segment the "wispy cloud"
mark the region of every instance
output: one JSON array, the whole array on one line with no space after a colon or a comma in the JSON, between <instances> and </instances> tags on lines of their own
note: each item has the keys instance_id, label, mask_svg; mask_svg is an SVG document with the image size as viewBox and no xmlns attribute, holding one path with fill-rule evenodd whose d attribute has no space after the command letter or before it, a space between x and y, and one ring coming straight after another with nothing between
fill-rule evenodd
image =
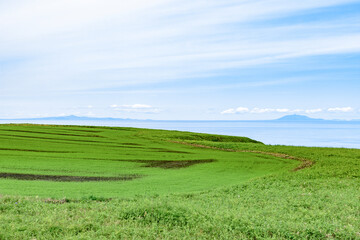
<instances>
[{"instance_id":1,"label":"wispy cloud","mask_svg":"<svg viewBox=\"0 0 360 240\"><path fill-rule=\"evenodd\" d=\"M133 113L157 113L161 112L161 110L157 108L153 107L149 105L143 104L124 105L118 105L114 104L110 106L113 110L118 111Z\"/></svg>"},{"instance_id":2,"label":"wispy cloud","mask_svg":"<svg viewBox=\"0 0 360 240\"><path fill-rule=\"evenodd\" d=\"M286 113L290 111L289 109L284 109L280 108L276 109L268 108L254 108L249 112L254 113L268 113L275 112L282 113Z\"/></svg>"},{"instance_id":3,"label":"wispy cloud","mask_svg":"<svg viewBox=\"0 0 360 240\"><path fill-rule=\"evenodd\" d=\"M334 107L332 108L328 108L327 111L332 112L351 112L355 110L351 107Z\"/></svg>"},{"instance_id":4,"label":"wispy cloud","mask_svg":"<svg viewBox=\"0 0 360 240\"><path fill-rule=\"evenodd\" d=\"M222 111L221 114L230 114L251 113L257 114L270 113L305 113L309 114L316 113L320 113L324 111L331 112L351 112L355 110L351 107L337 107L325 109L320 108L310 109L297 109L277 108L254 108L250 109L246 107L240 107L236 108L232 108Z\"/></svg>"},{"instance_id":5,"label":"wispy cloud","mask_svg":"<svg viewBox=\"0 0 360 240\"><path fill-rule=\"evenodd\" d=\"M232 108L222 111L221 114L227 114L244 113L254 113L258 114L265 113L271 113L275 112L280 113L285 113L290 112L290 110L285 108L280 108L276 109L272 108L254 108L250 109L246 107L240 107L236 108Z\"/></svg>"},{"instance_id":6,"label":"wispy cloud","mask_svg":"<svg viewBox=\"0 0 360 240\"><path fill-rule=\"evenodd\" d=\"M349 78L342 74L332 89L347 81L357 80L357 61L347 60L343 64L341 59L331 65L325 64L333 56L344 58L351 54L360 55L360 21L356 10L342 11L343 6L355 9L360 5L359 0L304 0L300 1L274 0L241 1L227 0L192 1L188 0L137 0L131 1L101 0L39 0L35 1L19 0L15 1L0 1L0 101L12 107L0 109L0 114L29 114L33 112L59 113L53 112L80 106L93 105L92 111L102 115L124 115L132 117L132 113L157 113L164 118L183 118L192 119L194 114L201 118L216 118L216 116L202 115L201 110L217 104L216 111L218 115L222 106L227 106L235 102L247 104L268 93L259 93L260 89L304 85L328 80L327 76L332 75L333 66L340 62L344 65L341 73L353 73ZM289 104L287 108L231 108L224 110L222 114L289 113L351 113L352 111L341 108L322 108L296 109L299 105ZM121 105L104 110L97 107L102 104L106 106L121 100L129 103L142 102L150 104L145 106ZM325 61L320 78L315 65L306 61L313 57L321 57ZM340 102L329 102L329 106L348 105L354 103L347 98L352 94ZM267 96L262 101L276 107L281 101L275 102ZM277 66L277 72L262 73L267 66ZM294 101L303 101L303 95L295 91ZM293 94L286 88L273 98L280 98L282 93ZM321 94L332 94L330 87ZM263 106L259 99L254 106ZM173 109L166 112L160 109ZM289 64L294 67L289 70Z\"/></svg>"},{"instance_id":7,"label":"wispy cloud","mask_svg":"<svg viewBox=\"0 0 360 240\"><path fill-rule=\"evenodd\" d=\"M323 111L323 109L319 108L315 109L310 109L303 111L306 113L319 113Z\"/></svg>"},{"instance_id":8,"label":"wispy cloud","mask_svg":"<svg viewBox=\"0 0 360 240\"><path fill-rule=\"evenodd\" d=\"M0 58L16 57L23 59L10 69L3 70L2 77L8 81L4 87L15 88L20 83L28 87L34 86L48 89L77 90L75 89L109 87L169 81L196 76L203 73L220 74L219 70L249 67L299 57L360 51L360 34L353 31L353 28L345 24L341 29L328 23L320 22L299 25L275 26L262 25L261 22L270 19L290 16L301 11L333 6L357 1L343 0L311 1L307 0L290 4L286 0L256 1L204 1L200 2L188 1L164 0L148 1L140 0L128 2L111 0L105 1L79 1L61 0L50 1L41 0L36 2L22 1L3 3L0 12L0 31L2 35L0 42ZM253 22L259 22L255 27L248 24Z\"/></svg>"}]
</instances>

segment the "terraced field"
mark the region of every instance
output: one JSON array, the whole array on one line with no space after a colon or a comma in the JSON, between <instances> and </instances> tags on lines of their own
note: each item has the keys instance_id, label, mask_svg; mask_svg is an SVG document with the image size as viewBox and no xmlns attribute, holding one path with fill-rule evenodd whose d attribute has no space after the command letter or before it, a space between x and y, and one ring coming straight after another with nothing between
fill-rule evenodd
<instances>
[{"instance_id":1,"label":"terraced field","mask_svg":"<svg viewBox=\"0 0 360 240\"><path fill-rule=\"evenodd\" d=\"M2 194L11 194L31 196L80 198L86 196L117 197L132 196L140 194L146 195L181 192L190 192L206 190L237 184L253 178L291 169L297 166L298 162L265 155L250 153L237 153L207 149L175 143L161 139L161 134L165 133L168 140L174 135L185 135L183 133L125 128L19 125L0 125L0 185ZM237 141L244 142L256 142L246 138L232 138ZM226 137L218 136L220 141L226 141ZM207 136L193 133L193 137L200 136Z\"/></svg>"},{"instance_id":2,"label":"terraced field","mask_svg":"<svg viewBox=\"0 0 360 240\"><path fill-rule=\"evenodd\" d=\"M360 149L317 148L281 146L269 146L248 138L145 129L73 126L25 125L0 125L0 239L238 239L360 239Z\"/></svg>"}]
</instances>

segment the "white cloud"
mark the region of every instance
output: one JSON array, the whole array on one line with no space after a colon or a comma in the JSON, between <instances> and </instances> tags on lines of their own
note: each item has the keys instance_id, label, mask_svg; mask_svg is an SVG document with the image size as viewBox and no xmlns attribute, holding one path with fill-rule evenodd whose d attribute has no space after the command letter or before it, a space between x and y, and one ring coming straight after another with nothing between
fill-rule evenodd
<instances>
[{"instance_id":1,"label":"white cloud","mask_svg":"<svg viewBox=\"0 0 360 240\"><path fill-rule=\"evenodd\" d=\"M276 109L270 108L254 108L250 110L249 108L245 107L239 107L235 109L233 108L232 108L222 111L221 114L227 114L244 113L268 113L272 112L285 113L290 111L289 109L281 108Z\"/></svg>"},{"instance_id":2,"label":"white cloud","mask_svg":"<svg viewBox=\"0 0 360 240\"><path fill-rule=\"evenodd\" d=\"M334 107L332 108L328 108L327 111L330 112L352 112L354 109L351 107Z\"/></svg>"},{"instance_id":3,"label":"white cloud","mask_svg":"<svg viewBox=\"0 0 360 240\"><path fill-rule=\"evenodd\" d=\"M273 112L284 113L291 111L288 109L282 109L278 108L280 109L266 108L253 108L251 111L251 113L269 113Z\"/></svg>"},{"instance_id":4,"label":"white cloud","mask_svg":"<svg viewBox=\"0 0 360 240\"><path fill-rule=\"evenodd\" d=\"M221 114L232 114L236 113L236 110L232 108L230 109L228 109L221 112Z\"/></svg>"},{"instance_id":5,"label":"white cloud","mask_svg":"<svg viewBox=\"0 0 360 240\"><path fill-rule=\"evenodd\" d=\"M171 81L205 74L216 75L216 70L246 67L300 57L326 54L360 52L360 34L353 31L348 22L322 22L285 25L281 27L257 24L263 20L289 16L300 11L337 5L357 1L353 0L308 0L292 2L285 0L238 1L228 0L220 1L158 0L148 1L144 0L124 1L108 0L104 1L96 0L84 1L58 0L48 1L44 0L32 1L19 0L0 3L0 59L19 58L27 60L20 63L13 69L4 69L0 78L7 83L2 86L1 91L9 92L9 88L16 92L20 83L24 89L39 89L76 90L92 88L109 88L119 86ZM254 20L256 27L247 26Z\"/></svg>"},{"instance_id":6,"label":"white cloud","mask_svg":"<svg viewBox=\"0 0 360 240\"><path fill-rule=\"evenodd\" d=\"M251 111L251 113L263 113L272 112L273 110L274 109L266 108L253 108Z\"/></svg>"},{"instance_id":7,"label":"white cloud","mask_svg":"<svg viewBox=\"0 0 360 240\"><path fill-rule=\"evenodd\" d=\"M310 109L303 111L306 113L318 113L323 111L323 109L319 108L315 109Z\"/></svg>"},{"instance_id":8,"label":"white cloud","mask_svg":"<svg viewBox=\"0 0 360 240\"><path fill-rule=\"evenodd\" d=\"M275 111L281 113L285 113L291 111L288 109L275 109Z\"/></svg>"},{"instance_id":9,"label":"white cloud","mask_svg":"<svg viewBox=\"0 0 360 240\"><path fill-rule=\"evenodd\" d=\"M297 109L277 108L256 108L256 107L251 109L244 107L240 107L236 109L232 108L231 108L221 112L221 114L225 114L246 113L260 114L269 113L305 113L310 114L323 112L325 110L321 108L307 109ZM335 107L333 108L328 108L327 111L330 112L351 112L355 110L351 107Z\"/></svg>"},{"instance_id":10,"label":"white cloud","mask_svg":"<svg viewBox=\"0 0 360 240\"><path fill-rule=\"evenodd\" d=\"M242 99L226 89L238 88L260 88L277 85L295 85L295 83L320 79L317 75L303 74L302 64L294 71L285 64L291 64L289 59L341 53L359 54L360 48L359 19L352 13L341 13L328 17L327 7L356 2L360 0L305 0L299 1L277 0L221 0L194 1L190 0L137 0L129 1L107 0L40 0L32 1L26 0L0 1L0 95L3 102L19 101L19 112L24 112L25 99L32 99L28 111L37 112L41 104L51 103L53 98L62 99L56 106L81 105L83 112L87 104L94 104L93 112L104 111L100 114L120 114L113 111L156 113L161 109L144 104L132 105L115 105L103 111L97 106L118 100L119 93L126 101L150 103L156 98L168 104L173 111L167 111L171 119L181 112L182 105L195 103L193 107L216 100L218 104L225 104L229 99ZM235 107L223 111L222 114L301 113L314 114L320 112L315 109L257 108ZM293 73L290 79L287 74L269 74L270 78L238 76L250 69L261 69L261 65L276 62ZM223 100L216 97L198 102L193 92L200 90L204 92L213 87L223 93ZM176 93L183 88L193 93L179 104L177 97L184 96ZM235 72L230 79L212 80L211 84L204 79L231 74ZM312 14L321 13L317 19L307 19L307 14ZM273 99L262 99L269 106L276 104ZM185 82L182 84L156 84L171 81ZM298 60L308 65L307 58ZM298 21L300 16L304 16L304 21ZM49 108L43 107L44 111L53 111ZM261 99L256 94L252 94L257 100ZM332 107L338 103L328 102ZM2 108L5 113L12 111ZM213 97L208 93L207 98Z\"/></svg>"},{"instance_id":11,"label":"white cloud","mask_svg":"<svg viewBox=\"0 0 360 240\"><path fill-rule=\"evenodd\" d=\"M236 108L236 110L237 113L242 113L249 112L249 109L245 107L240 107Z\"/></svg>"},{"instance_id":12,"label":"white cloud","mask_svg":"<svg viewBox=\"0 0 360 240\"><path fill-rule=\"evenodd\" d=\"M156 108L149 105L143 104L124 105L118 105L114 104L109 106L116 111L119 111L133 113L159 113L162 111L158 108Z\"/></svg>"},{"instance_id":13,"label":"white cloud","mask_svg":"<svg viewBox=\"0 0 360 240\"><path fill-rule=\"evenodd\" d=\"M294 113L300 113L305 111L307 110L299 109L295 109L291 111Z\"/></svg>"},{"instance_id":14,"label":"white cloud","mask_svg":"<svg viewBox=\"0 0 360 240\"><path fill-rule=\"evenodd\" d=\"M232 108L222 111L221 114L228 114L241 113L245 113L249 112L249 109L245 107L239 107L235 109Z\"/></svg>"},{"instance_id":15,"label":"white cloud","mask_svg":"<svg viewBox=\"0 0 360 240\"><path fill-rule=\"evenodd\" d=\"M142 104L135 104L131 105L122 105L123 107L135 109L151 109L152 107L153 106Z\"/></svg>"}]
</instances>

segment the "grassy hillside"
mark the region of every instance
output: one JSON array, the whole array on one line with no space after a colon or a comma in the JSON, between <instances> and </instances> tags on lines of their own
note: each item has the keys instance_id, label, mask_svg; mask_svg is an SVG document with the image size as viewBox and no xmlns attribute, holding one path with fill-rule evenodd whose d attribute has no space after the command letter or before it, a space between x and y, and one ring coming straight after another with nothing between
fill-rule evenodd
<instances>
[{"instance_id":1,"label":"grassy hillside","mask_svg":"<svg viewBox=\"0 0 360 240\"><path fill-rule=\"evenodd\" d=\"M138 195L147 195L202 191L238 184L253 178L294 168L298 163L294 161L281 159L274 157L265 158L249 153L236 153L193 147L166 141L166 139L195 140L208 140L222 142L257 142L247 138L209 135L125 128L79 127L70 126L0 125L0 186L2 194L62 198L82 198L88 196L112 198L117 197L126 197Z\"/></svg>"},{"instance_id":2,"label":"grassy hillside","mask_svg":"<svg viewBox=\"0 0 360 240\"><path fill-rule=\"evenodd\" d=\"M127 128L21 125L0 125L0 239L112 239L122 238L129 239L152 239L157 238L180 239L188 238L199 239L219 238L230 239L360 239L360 149L346 149L269 146L247 138L169 131Z\"/></svg>"}]
</instances>

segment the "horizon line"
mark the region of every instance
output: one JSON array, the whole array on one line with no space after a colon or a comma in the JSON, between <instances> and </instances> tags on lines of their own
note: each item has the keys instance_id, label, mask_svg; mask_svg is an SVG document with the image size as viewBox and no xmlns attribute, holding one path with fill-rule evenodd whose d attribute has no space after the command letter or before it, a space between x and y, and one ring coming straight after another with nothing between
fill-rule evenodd
<instances>
[{"instance_id":1,"label":"horizon line","mask_svg":"<svg viewBox=\"0 0 360 240\"><path fill-rule=\"evenodd\" d=\"M351 120L343 119L333 119L313 118L306 115L292 114L287 114L289 115L284 115L281 117L273 119L252 119L248 120L242 119L230 120L202 119L198 120L200 119L195 120L189 119L184 120L157 119L142 119L128 118L106 117L95 117L87 116L69 115L57 116L41 117L19 118L0 118L1 121L5 121L7 120L11 121L28 120L68 120L63 118L67 118L70 117L77 118L83 118L83 120L88 120L92 119L99 120L103 119L114 120L118 120L141 121L194 121L221 122L225 122L248 121L273 121L282 120L282 119L287 117L292 116L304 117L304 119L290 119L287 121L343 121L347 122L356 121L360 121L360 119L349 119ZM72 119L75 120L77 119Z\"/></svg>"}]
</instances>

